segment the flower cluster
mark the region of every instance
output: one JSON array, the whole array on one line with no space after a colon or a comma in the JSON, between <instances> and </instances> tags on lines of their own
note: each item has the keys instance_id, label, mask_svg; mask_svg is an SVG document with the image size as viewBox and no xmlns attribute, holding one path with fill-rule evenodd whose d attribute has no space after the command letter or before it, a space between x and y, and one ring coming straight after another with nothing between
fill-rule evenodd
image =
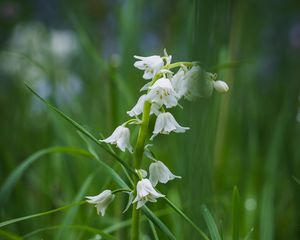
<instances>
[{"instance_id":1,"label":"flower cluster","mask_svg":"<svg viewBox=\"0 0 300 240\"><path fill-rule=\"evenodd\" d=\"M156 119L154 127L152 131L151 142L158 134L183 133L189 129L180 125L168 110L177 106L181 107L179 103L180 99L192 100L200 96L197 85L199 81L204 80L210 87L210 88L222 93L226 92L230 89L225 82L217 79L217 75L203 70L197 62L181 62L171 63L172 57L164 50L164 56L160 56L156 55L147 57L134 56L137 60L134 64L135 67L144 71L143 78L148 81L141 89L142 94L133 108L126 113L132 118L116 128L110 137L99 141L115 145L123 152L127 151L134 154L133 148L130 142L130 131L127 125L132 124L141 125L143 121L140 115L147 114ZM141 169L135 170L139 179L134 191L130 191L129 204L136 203L137 209L141 207L147 202L157 202L156 198L165 197L154 188L159 183L165 184L169 181L181 177L173 174L162 161L157 160L150 151L147 145L144 149L144 155L152 161L149 167L149 178L147 178L147 172ZM97 211L103 215L108 204L112 202L114 198L114 194L110 190L106 190L95 197L88 197L88 202L96 205ZM146 102L150 107L149 113L145 113ZM176 73L173 69L177 69Z\"/></svg>"}]
</instances>

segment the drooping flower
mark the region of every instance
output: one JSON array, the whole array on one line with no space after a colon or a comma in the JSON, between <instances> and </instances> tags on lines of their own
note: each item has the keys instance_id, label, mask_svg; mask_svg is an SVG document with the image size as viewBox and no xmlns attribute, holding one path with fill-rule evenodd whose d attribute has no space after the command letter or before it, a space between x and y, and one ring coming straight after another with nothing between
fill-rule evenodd
<instances>
[{"instance_id":1,"label":"drooping flower","mask_svg":"<svg viewBox=\"0 0 300 240\"><path fill-rule=\"evenodd\" d=\"M177 94L179 99L183 97L188 100L191 101L200 96L199 91L199 83L202 71L201 70L200 66L196 65L189 69L185 66L183 64L176 74L172 77L171 82L174 89Z\"/></svg>"},{"instance_id":2,"label":"drooping flower","mask_svg":"<svg viewBox=\"0 0 300 240\"><path fill-rule=\"evenodd\" d=\"M153 85L149 87L150 90L148 94L146 99L152 102L152 103L156 103L160 108L163 104L164 105L168 108L175 107L178 103L177 98L178 98L177 94L174 90L170 81L168 78L163 77L159 79L153 84Z\"/></svg>"},{"instance_id":3,"label":"drooping flower","mask_svg":"<svg viewBox=\"0 0 300 240\"><path fill-rule=\"evenodd\" d=\"M175 74L171 80L172 85L174 90L177 94L179 99L183 96L184 96L187 90L187 86L185 78L185 72L183 68L180 68L176 74Z\"/></svg>"},{"instance_id":4,"label":"drooping flower","mask_svg":"<svg viewBox=\"0 0 300 240\"><path fill-rule=\"evenodd\" d=\"M152 79L164 65L164 61L163 60L160 56L156 55L152 55L154 56L144 57L138 56L133 56L140 61L136 61L134 64L135 67L141 70L144 70L143 78L146 79Z\"/></svg>"},{"instance_id":5,"label":"drooping flower","mask_svg":"<svg viewBox=\"0 0 300 240\"><path fill-rule=\"evenodd\" d=\"M130 151L128 152L132 152L132 147L130 143L130 130L127 128L121 125L116 128L112 134L112 135L105 139L99 141L112 144L116 144L119 149L124 152L127 148Z\"/></svg>"},{"instance_id":6,"label":"drooping flower","mask_svg":"<svg viewBox=\"0 0 300 240\"><path fill-rule=\"evenodd\" d=\"M152 184L154 187L156 186L158 182L166 184L167 182L176 178L182 178L179 176L177 176L172 173L161 161L157 161L155 162L150 164L149 171L149 179Z\"/></svg>"},{"instance_id":7,"label":"drooping flower","mask_svg":"<svg viewBox=\"0 0 300 240\"><path fill-rule=\"evenodd\" d=\"M115 196L112 192L111 190L105 190L99 194L95 196L86 196L87 200L86 201L91 204L94 204L97 210L97 213L99 216L100 212L102 216L104 216L106 209L110 203L114 200Z\"/></svg>"},{"instance_id":8,"label":"drooping flower","mask_svg":"<svg viewBox=\"0 0 300 240\"><path fill-rule=\"evenodd\" d=\"M147 99L146 94L143 94L138 100L135 106L129 111L127 111L127 114L131 117L138 116L143 112L144 104ZM160 113L159 110L160 106L159 106L155 103L154 103L151 105L150 114L155 113L153 114L158 115Z\"/></svg>"},{"instance_id":9,"label":"drooping flower","mask_svg":"<svg viewBox=\"0 0 300 240\"><path fill-rule=\"evenodd\" d=\"M183 127L179 125L171 113L167 112L165 112L159 114L156 120L154 129L152 137L149 139L153 140L154 137L160 133L163 134L168 134L171 132L182 133L189 129L189 127Z\"/></svg>"},{"instance_id":10,"label":"drooping flower","mask_svg":"<svg viewBox=\"0 0 300 240\"><path fill-rule=\"evenodd\" d=\"M226 82L219 80L215 81L214 80L213 85L215 90L219 92L224 93L228 91L229 89L228 84L227 86Z\"/></svg>"},{"instance_id":11,"label":"drooping flower","mask_svg":"<svg viewBox=\"0 0 300 240\"><path fill-rule=\"evenodd\" d=\"M133 203L137 202L137 209L141 208L147 201L154 202L158 201L156 199L160 197L164 197L166 195L163 195L157 192L153 187L149 179L144 178L146 179L143 179L138 182L136 187L137 195L133 202Z\"/></svg>"}]
</instances>

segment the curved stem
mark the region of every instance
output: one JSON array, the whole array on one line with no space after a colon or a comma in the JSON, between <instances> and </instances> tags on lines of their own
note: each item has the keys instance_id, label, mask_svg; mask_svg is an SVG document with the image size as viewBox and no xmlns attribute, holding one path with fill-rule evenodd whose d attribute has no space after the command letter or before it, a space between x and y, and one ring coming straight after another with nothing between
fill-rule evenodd
<instances>
[{"instance_id":1,"label":"curved stem","mask_svg":"<svg viewBox=\"0 0 300 240\"><path fill-rule=\"evenodd\" d=\"M140 169L144 150L145 142L148 130L149 121L150 115L151 103L147 101L144 104L143 114L142 121L139 131L135 149L134 156L134 168L136 169ZM131 236L131 240L138 240L139 238L139 215L140 217L139 209L135 209L137 208L137 203L133 203L132 213L132 217ZM138 180L137 178L134 178L134 192L136 195L136 187Z\"/></svg>"},{"instance_id":2,"label":"curved stem","mask_svg":"<svg viewBox=\"0 0 300 240\"><path fill-rule=\"evenodd\" d=\"M179 67L182 65L189 66L193 66L199 63L197 62L178 62L170 64L166 66L165 65L165 69L170 69L174 68Z\"/></svg>"}]
</instances>

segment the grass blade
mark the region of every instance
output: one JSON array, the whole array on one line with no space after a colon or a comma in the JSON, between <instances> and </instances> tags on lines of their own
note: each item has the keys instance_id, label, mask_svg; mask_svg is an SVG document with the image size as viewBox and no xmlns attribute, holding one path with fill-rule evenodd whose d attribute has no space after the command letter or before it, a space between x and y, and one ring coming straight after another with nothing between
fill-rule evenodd
<instances>
[{"instance_id":1,"label":"grass blade","mask_svg":"<svg viewBox=\"0 0 300 240\"><path fill-rule=\"evenodd\" d=\"M232 229L232 239L235 240L239 240L239 233L240 211L240 199L239 192L237 186L235 186L233 190L233 204L232 221L233 224Z\"/></svg>"},{"instance_id":2,"label":"grass blade","mask_svg":"<svg viewBox=\"0 0 300 240\"><path fill-rule=\"evenodd\" d=\"M118 185L123 188L128 188L127 184L124 181L118 174L116 171L103 161L100 159L93 147L88 140L85 135L84 135L80 132L79 131L79 136L84 140L87 145L89 153L93 156L93 160L94 159L101 164L104 168L111 176ZM132 184L132 180L130 178L131 182Z\"/></svg>"},{"instance_id":3,"label":"grass blade","mask_svg":"<svg viewBox=\"0 0 300 240\"><path fill-rule=\"evenodd\" d=\"M91 183L95 175L95 173L91 173L86 179L82 185L79 191L73 200L73 202L75 202L79 201L83 198L87 191L87 190ZM77 211L78 211L78 207L73 207L75 208L70 209L65 215L62 221L62 226L67 226L72 224L76 215ZM65 228L63 228L58 231L55 236L54 239L66 239L66 232ZM69 234L68 236L70 237L70 233L67 234Z\"/></svg>"},{"instance_id":4,"label":"grass blade","mask_svg":"<svg viewBox=\"0 0 300 240\"><path fill-rule=\"evenodd\" d=\"M0 229L0 235L0 239L2 239L1 237L3 237L3 239L11 240L22 240L23 238L11 232L10 232Z\"/></svg>"},{"instance_id":5,"label":"grass blade","mask_svg":"<svg viewBox=\"0 0 300 240\"><path fill-rule=\"evenodd\" d=\"M244 240L250 240L250 238L254 230L254 228L251 228L249 232L245 237Z\"/></svg>"},{"instance_id":6,"label":"grass blade","mask_svg":"<svg viewBox=\"0 0 300 240\"><path fill-rule=\"evenodd\" d=\"M0 228L1 228L8 225L18 222L23 221L34 218L40 217L51 214L56 212L63 211L76 206L82 205L86 203L86 201L79 201L81 202L76 202L59 208L53 209L49 211L44 212L31 215L26 216L13 219L8 220L0 223Z\"/></svg>"},{"instance_id":7,"label":"grass blade","mask_svg":"<svg viewBox=\"0 0 300 240\"><path fill-rule=\"evenodd\" d=\"M100 234L103 239L112 240L116 240L118 239L108 234L101 230L87 226L81 225L56 225L58 226L54 226L42 228L38 229L23 236L24 239L29 238L41 232L52 230L63 229L70 229L81 230L95 234Z\"/></svg>"},{"instance_id":8,"label":"grass blade","mask_svg":"<svg viewBox=\"0 0 300 240\"><path fill-rule=\"evenodd\" d=\"M145 206L141 208L146 217L156 226L165 234L168 239L172 240L176 240L176 238L171 232L165 224L147 207Z\"/></svg>"},{"instance_id":9,"label":"grass blade","mask_svg":"<svg viewBox=\"0 0 300 240\"><path fill-rule=\"evenodd\" d=\"M52 110L57 113L66 120L74 126L77 130L85 135L94 142L98 145L109 154L114 157L114 159L120 163L122 165L130 172L134 174L136 174L134 170L123 160L117 156L114 152L111 151L100 142L89 132L79 124L64 113L52 105L47 101L43 98L29 86L25 83L25 86L36 96Z\"/></svg>"},{"instance_id":10,"label":"grass blade","mask_svg":"<svg viewBox=\"0 0 300 240\"><path fill-rule=\"evenodd\" d=\"M0 204L2 205L6 202L10 195L12 190L17 182L29 166L35 162L38 159L45 155L53 153L65 153L72 154L78 156L88 157L92 157L92 155L86 151L78 148L70 147L62 147L56 146L58 147L54 147L43 149L35 153L23 161L21 165L20 165L11 173L2 186L0 192Z\"/></svg>"},{"instance_id":11,"label":"grass blade","mask_svg":"<svg viewBox=\"0 0 300 240\"><path fill-rule=\"evenodd\" d=\"M202 205L201 207L201 211L205 221L208 227L212 240L221 240L221 237L218 230L217 226L211 214L208 209L205 205Z\"/></svg>"},{"instance_id":12,"label":"grass blade","mask_svg":"<svg viewBox=\"0 0 300 240\"><path fill-rule=\"evenodd\" d=\"M194 222L186 215L177 207L167 198L165 196L164 199L171 208L173 209L187 221L199 234L203 239L208 240L210 239L208 237Z\"/></svg>"},{"instance_id":13,"label":"grass blade","mask_svg":"<svg viewBox=\"0 0 300 240\"><path fill-rule=\"evenodd\" d=\"M159 238L156 231L154 224L149 220L148 220L151 230L153 234L154 240L159 240Z\"/></svg>"}]
</instances>

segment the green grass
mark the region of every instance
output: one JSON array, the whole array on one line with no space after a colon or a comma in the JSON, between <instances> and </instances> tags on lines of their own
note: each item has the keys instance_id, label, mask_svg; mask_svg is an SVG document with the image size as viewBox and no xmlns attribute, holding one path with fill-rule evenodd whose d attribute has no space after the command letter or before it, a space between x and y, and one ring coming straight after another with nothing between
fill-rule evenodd
<instances>
[{"instance_id":1,"label":"green grass","mask_svg":"<svg viewBox=\"0 0 300 240\"><path fill-rule=\"evenodd\" d=\"M129 239L131 211L121 214L127 203L127 195L116 199L103 218L95 214L95 209L88 205L71 205L84 200L85 195L94 195L107 188L131 187L132 183L131 156L99 142L100 138L109 135L115 127L126 119L126 113L135 103L141 86L145 83L138 70L133 68L133 54L142 55L162 54L164 46L175 60L199 61L207 71L217 71L219 78L229 83L230 89L229 94L200 98L193 102L182 102L184 110L173 111L179 123L192 129L185 135L175 134L155 139L154 152L182 179L158 188L169 197L154 204L148 204L142 215L142 234L152 239L299 239L300 160L300 124L297 118L300 104L299 57L299 36L295 33L300 22L294 18L298 12L296 3L281 3L269 0L263 2L201 1L120 1L116 3L107 1L64 1L59 6L50 4L50 9L59 10L60 17L54 18L50 15L50 26L44 18L36 18L34 5L20 5L23 12L15 21L2 20L3 37L0 43L0 108L1 112L0 163L0 239L91 239L98 233L109 239ZM73 31L78 49L69 55L67 59L61 59L52 52L49 44L54 24ZM21 32L22 36L17 38L24 46L11 41L13 34ZM112 54L118 54L119 63L113 58Z\"/></svg>"}]
</instances>

